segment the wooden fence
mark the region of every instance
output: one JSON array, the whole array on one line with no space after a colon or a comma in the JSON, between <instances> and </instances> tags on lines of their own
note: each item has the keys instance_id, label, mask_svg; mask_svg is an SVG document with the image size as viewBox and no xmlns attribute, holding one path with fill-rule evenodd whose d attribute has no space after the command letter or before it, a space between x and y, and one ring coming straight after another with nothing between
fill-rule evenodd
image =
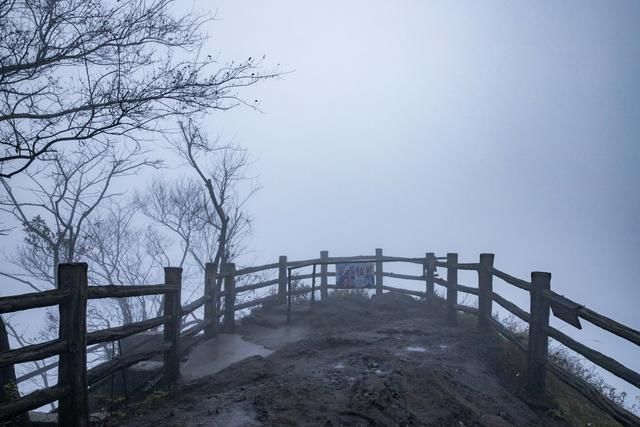
<instances>
[{"instance_id":1,"label":"wooden fence","mask_svg":"<svg viewBox=\"0 0 640 427\"><path fill-rule=\"evenodd\" d=\"M0 420L8 419L51 402L59 400L58 420L60 425L81 426L88 424L88 387L113 373L160 354L164 355L164 378L169 387L176 383L180 374L180 344L182 339L202 333L204 338L214 337L218 330L234 331L236 312L268 303L291 303L291 295L311 293L314 301L316 277L320 279L320 298L325 299L336 286L327 280L336 274L328 271L328 265L349 262L375 262L375 292L379 295L386 291L397 292L428 299L437 297L435 284L446 288L446 319L452 326L458 323L458 312L465 312L477 316L479 328L484 331L495 331L527 354L527 387L532 396L545 394L546 372L550 372L625 425L640 425L640 419L602 396L592 387L548 359L548 340L552 338L622 379L640 388L640 375L611 358L574 340L549 324L551 311L558 318L576 327L581 327L579 319L583 319L636 345L640 345L639 332L557 294L550 289L551 273L532 271L530 281L517 278L495 268L493 254L481 254L477 263L459 263L457 254L450 253L445 257L436 257L433 252L417 258L383 256L382 249L377 249L374 256L330 257L327 251L322 251L319 258L290 262L282 255L277 263L239 269L230 263L223 266L222 273L217 276L214 264L207 264L204 277L204 296L181 307L181 268L165 268L165 283L160 285L132 286L87 286L87 265L83 263L59 265L59 289L38 293L0 298L0 314L33 308L59 305L60 312L60 338L53 341L0 352L0 368L59 355L59 362L44 367L50 369L58 368L58 384L29 394L16 400L0 404ZM162 316L118 327L86 333L86 307L88 299L105 298L119 298L164 294L164 312ZM87 346L113 341L159 326L164 326L164 342L153 349L123 356L88 369L86 362ZM530 312L525 311L492 290L494 276L530 294ZM492 316L494 302L528 324L529 330L528 339L524 341ZM402 274L384 271L384 263L408 263L422 266L422 275ZM384 285L384 277L424 282L425 292L392 287ZM236 286L238 277L277 269L278 278ZM294 276L299 280L312 278L312 288L291 289L292 270L313 266L313 273ZM266 288L277 285L277 292L236 304L239 294ZM204 306L204 319L181 332L182 318ZM458 284L459 270L475 271L478 275L477 287ZM478 308L459 304L458 292L478 296ZM440 277L438 268L446 268L446 279ZM17 380L30 378L30 373Z\"/></svg>"},{"instance_id":2,"label":"wooden fence","mask_svg":"<svg viewBox=\"0 0 640 427\"><path fill-rule=\"evenodd\" d=\"M422 298L439 298L435 292L435 284L445 288L446 318L451 325L457 325L459 311L477 316L478 326L482 331L495 331L527 354L527 389L532 396L539 397L545 394L547 370L553 374L624 425L640 425L640 419L630 412L614 403L596 391L594 387L548 359L549 337L586 358L595 364L640 389L640 374L609 357L575 340L549 324L550 314L581 330L580 318L636 345L640 345L640 332L593 311L582 305L550 290L551 272L532 272L529 281L515 277L494 267L494 254L481 254L477 263L459 263L457 254L451 253L444 257L436 257L434 253L426 253L424 257L414 258L383 256L383 249L376 249L375 256L329 257L327 251L322 251L320 258L289 262L285 256L280 256L279 263L234 270L233 277L277 268L279 272L278 279L245 286L241 288L225 287L225 292L234 292L225 305L235 310L262 304L271 297L258 299L234 306L236 293L278 284L278 300L291 303L291 295L309 293L315 297L315 266L320 266L320 298L326 298L329 290L337 287L328 283L328 277L335 277L335 273L328 272L327 266L331 264L359 262L374 262L376 266L375 287L377 296L385 291L398 292ZM493 290L494 276L530 294L530 312L522 309ZM525 341L492 316L494 302L529 325L528 337ZM384 271L384 264L399 262L423 265L423 275L400 274ZM425 292L386 286L383 277L424 282ZM295 290L291 289L292 270L303 267L314 267L314 273L297 275L297 279L312 279L312 287ZM463 285L458 282L458 274L460 270L477 272L478 281L476 286ZM459 304L458 292L478 296L478 308ZM446 279L438 276L438 268L446 268ZM227 327L232 327L233 314L229 313Z\"/></svg>"},{"instance_id":3,"label":"wooden fence","mask_svg":"<svg viewBox=\"0 0 640 427\"><path fill-rule=\"evenodd\" d=\"M59 339L0 352L0 368L59 355L59 360L41 369L18 378L17 383L57 367L58 384L38 390L18 399L0 404L0 420L4 420L55 401L59 401L58 416L59 425L78 426L87 425L89 417L88 387L117 372L139 362L163 354L164 362L164 377L168 384L175 384L179 375L181 314L189 314L180 306L181 268L165 267L165 283L158 285L128 286L87 286L87 264L83 263L59 264L58 270L59 288L54 290L0 298L0 313L7 313L48 306L59 306ZM150 295L164 295L163 315L127 325L91 332L87 332L86 323L87 300L93 299L138 297ZM162 325L164 329L164 342L156 348L114 359L89 369L87 367L87 347L121 339ZM183 332L182 337L195 333L191 330ZM198 324L196 333L202 330L204 324Z\"/></svg>"}]
</instances>

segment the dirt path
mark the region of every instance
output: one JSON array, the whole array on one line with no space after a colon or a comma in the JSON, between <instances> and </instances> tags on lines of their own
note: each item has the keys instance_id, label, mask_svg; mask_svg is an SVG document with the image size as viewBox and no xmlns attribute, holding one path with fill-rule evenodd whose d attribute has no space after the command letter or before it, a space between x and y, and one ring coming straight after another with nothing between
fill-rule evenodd
<instances>
[{"instance_id":1,"label":"dirt path","mask_svg":"<svg viewBox=\"0 0 640 427\"><path fill-rule=\"evenodd\" d=\"M371 300L357 297L336 298L316 306L314 312L296 320L297 333L288 333L290 343L270 337L267 330L257 333L262 326L246 326L242 333L248 337L263 336L263 346L271 342L274 352L266 357L254 356L234 364L213 375L182 386L168 396L130 409L124 418L113 420L113 424L132 426L164 425L179 426L287 426L291 425L350 426L411 426L416 425L451 426L564 425L560 420L542 419L522 401L509 392L499 381L487 360L493 347L476 330L446 327L439 307L404 296L387 294L380 298ZM281 314L272 312L253 316L254 324L273 318ZM272 336L282 334L272 328Z\"/></svg>"}]
</instances>

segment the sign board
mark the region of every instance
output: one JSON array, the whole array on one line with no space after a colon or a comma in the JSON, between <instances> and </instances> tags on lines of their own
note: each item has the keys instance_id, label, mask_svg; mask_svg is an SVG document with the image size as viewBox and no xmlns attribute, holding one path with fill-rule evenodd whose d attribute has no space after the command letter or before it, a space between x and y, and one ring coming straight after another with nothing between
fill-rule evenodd
<instances>
[{"instance_id":1,"label":"sign board","mask_svg":"<svg viewBox=\"0 0 640 427\"><path fill-rule=\"evenodd\" d=\"M550 306L554 316L564 321L578 329L582 329L579 319L578 315L578 311L582 306L571 301L561 296L557 295L555 298L550 301Z\"/></svg>"},{"instance_id":2,"label":"sign board","mask_svg":"<svg viewBox=\"0 0 640 427\"><path fill-rule=\"evenodd\" d=\"M367 263L348 263L336 264L336 287L344 289L359 288L375 288L375 268L373 262Z\"/></svg>"}]
</instances>

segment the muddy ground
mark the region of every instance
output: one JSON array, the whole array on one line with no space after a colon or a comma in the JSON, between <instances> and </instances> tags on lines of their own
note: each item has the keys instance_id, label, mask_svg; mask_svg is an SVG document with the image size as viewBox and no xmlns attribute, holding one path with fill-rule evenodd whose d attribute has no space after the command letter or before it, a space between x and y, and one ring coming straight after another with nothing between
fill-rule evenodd
<instances>
[{"instance_id":1,"label":"muddy ground","mask_svg":"<svg viewBox=\"0 0 640 427\"><path fill-rule=\"evenodd\" d=\"M292 342L274 341L271 355L250 357L207 377L183 384L175 391L129 408L119 417L109 420L111 425L140 426L295 426L498 426L567 425L551 407L527 405L496 370L492 357L498 346L494 337L482 335L473 327L446 327L442 305L416 300L407 296L388 293L379 298L341 296L316 304L312 313L307 308L298 309L293 321L296 329ZM268 342L265 326L275 331L285 318L281 307L255 313L238 331L254 342L261 336Z\"/></svg>"}]
</instances>

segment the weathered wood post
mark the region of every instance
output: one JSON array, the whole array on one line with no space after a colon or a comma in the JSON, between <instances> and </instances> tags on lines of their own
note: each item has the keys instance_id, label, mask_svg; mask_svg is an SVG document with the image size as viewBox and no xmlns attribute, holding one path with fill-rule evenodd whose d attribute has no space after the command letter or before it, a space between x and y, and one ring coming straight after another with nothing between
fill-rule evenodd
<instances>
[{"instance_id":1,"label":"weathered wood post","mask_svg":"<svg viewBox=\"0 0 640 427\"><path fill-rule=\"evenodd\" d=\"M320 278L320 286L321 300L325 301L328 297L328 263L327 265L328 257L328 251L325 250L320 252L320 256L322 264L321 263L320 270L321 275Z\"/></svg>"},{"instance_id":2,"label":"weathered wood post","mask_svg":"<svg viewBox=\"0 0 640 427\"><path fill-rule=\"evenodd\" d=\"M235 282L235 263L227 263L224 269L225 276L224 281L224 295L225 299L224 316L224 328L225 332L233 332L235 329L235 301L236 297Z\"/></svg>"},{"instance_id":3,"label":"weathered wood post","mask_svg":"<svg viewBox=\"0 0 640 427\"><path fill-rule=\"evenodd\" d=\"M287 284L287 324L291 324L291 314L292 294L292 283L291 279L292 273L292 269L288 267Z\"/></svg>"},{"instance_id":4,"label":"weathered wood post","mask_svg":"<svg viewBox=\"0 0 640 427\"><path fill-rule=\"evenodd\" d=\"M204 320L210 323L205 328L204 332L207 339L215 336L217 332L218 315L217 308L216 270L216 264L212 263L205 263L205 275L204 282L205 280L204 294L205 298L204 313Z\"/></svg>"},{"instance_id":5,"label":"weathered wood post","mask_svg":"<svg viewBox=\"0 0 640 427\"><path fill-rule=\"evenodd\" d=\"M181 306L181 292L182 268L178 267L164 267L165 285L177 288L164 294L164 314L171 317L164 323L164 341L170 343L170 347L164 352L164 378L169 387L175 386L180 376L180 342Z\"/></svg>"},{"instance_id":6,"label":"weathered wood post","mask_svg":"<svg viewBox=\"0 0 640 427\"><path fill-rule=\"evenodd\" d=\"M545 329L549 325L550 309L548 301L543 296L544 291L550 289L551 273L545 272L531 272L531 286L529 334L528 350L527 355L527 386L529 393L536 397L540 397L545 394L546 374L546 361L548 353L548 336Z\"/></svg>"},{"instance_id":7,"label":"weathered wood post","mask_svg":"<svg viewBox=\"0 0 640 427\"><path fill-rule=\"evenodd\" d=\"M478 275L479 297L478 304L479 309L478 324L481 329L488 330L491 324L492 308L492 294L493 290L492 286L493 280L493 275L491 271L494 261L494 254L482 253L480 257Z\"/></svg>"},{"instance_id":8,"label":"weathered wood post","mask_svg":"<svg viewBox=\"0 0 640 427\"><path fill-rule=\"evenodd\" d=\"M425 274L426 290L427 298L433 297L434 293L434 288L435 276L436 264L435 266L436 259L435 254L431 252L427 252L425 255L424 274Z\"/></svg>"},{"instance_id":9,"label":"weathered wood post","mask_svg":"<svg viewBox=\"0 0 640 427\"><path fill-rule=\"evenodd\" d=\"M58 284L60 290L69 290L69 295L59 305L59 338L67 342L67 349L59 355L58 382L69 388L69 393L59 401L58 424L62 426L88 426L89 420L87 367L86 346L86 329L87 289L87 271L88 267L86 263L69 263L58 265Z\"/></svg>"},{"instance_id":10,"label":"weathered wood post","mask_svg":"<svg viewBox=\"0 0 640 427\"><path fill-rule=\"evenodd\" d=\"M287 256L279 256L279 266L278 287L278 291L277 298L279 303L282 304L286 302L287 294Z\"/></svg>"},{"instance_id":11,"label":"weathered wood post","mask_svg":"<svg viewBox=\"0 0 640 427\"><path fill-rule=\"evenodd\" d=\"M375 250L376 264L376 296L379 296L383 294L383 260L382 262L383 251L380 247Z\"/></svg>"},{"instance_id":12,"label":"weathered wood post","mask_svg":"<svg viewBox=\"0 0 640 427\"><path fill-rule=\"evenodd\" d=\"M458 263L458 253L448 253L447 256L447 323L453 326L457 325L457 311L456 307L457 303L457 295L458 273L457 265Z\"/></svg>"},{"instance_id":13,"label":"weathered wood post","mask_svg":"<svg viewBox=\"0 0 640 427\"><path fill-rule=\"evenodd\" d=\"M315 293L316 289L315 285L316 281L316 269L317 265L315 263L313 264L312 277L311 297L311 307L312 311L315 303Z\"/></svg>"}]
</instances>

